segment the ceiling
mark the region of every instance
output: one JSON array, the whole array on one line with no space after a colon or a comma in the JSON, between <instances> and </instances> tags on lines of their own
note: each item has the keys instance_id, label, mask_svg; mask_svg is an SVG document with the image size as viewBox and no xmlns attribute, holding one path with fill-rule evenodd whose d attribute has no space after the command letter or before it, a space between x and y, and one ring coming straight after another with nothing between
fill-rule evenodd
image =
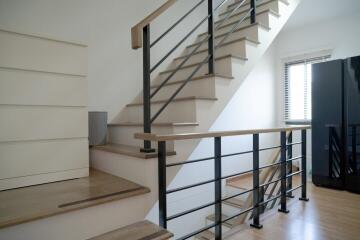
<instances>
[{"instance_id":1,"label":"ceiling","mask_svg":"<svg viewBox=\"0 0 360 240\"><path fill-rule=\"evenodd\" d=\"M324 21L328 19L333 19L335 20L340 17L348 15L360 14L360 0L302 0L300 4L285 26L284 31L290 30L303 25L307 25L312 23Z\"/></svg>"}]
</instances>

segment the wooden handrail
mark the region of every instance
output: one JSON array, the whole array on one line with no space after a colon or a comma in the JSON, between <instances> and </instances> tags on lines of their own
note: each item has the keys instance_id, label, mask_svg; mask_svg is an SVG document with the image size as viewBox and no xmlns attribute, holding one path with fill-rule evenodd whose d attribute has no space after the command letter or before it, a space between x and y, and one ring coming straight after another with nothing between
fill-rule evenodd
<instances>
[{"instance_id":1,"label":"wooden handrail","mask_svg":"<svg viewBox=\"0 0 360 240\"><path fill-rule=\"evenodd\" d=\"M146 17L141 21L139 23L132 27L131 31L132 43L132 47L133 49L137 49L142 47L142 32L143 28L149 24L160 15L178 1L179 0L169 0L152 13Z\"/></svg>"},{"instance_id":2,"label":"wooden handrail","mask_svg":"<svg viewBox=\"0 0 360 240\"><path fill-rule=\"evenodd\" d=\"M286 131L294 131L298 130L311 129L311 125L299 125L297 126L288 126L275 128L261 129L238 130L230 131L216 131L212 132L194 133L171 134L169 135L160 135L145 133L137 133L133 136L137 139L152 141L163 141L178 140L197 139L206 138L219 137L234 136L254 134L267 133Z\"/></svg>"}]
</instances>

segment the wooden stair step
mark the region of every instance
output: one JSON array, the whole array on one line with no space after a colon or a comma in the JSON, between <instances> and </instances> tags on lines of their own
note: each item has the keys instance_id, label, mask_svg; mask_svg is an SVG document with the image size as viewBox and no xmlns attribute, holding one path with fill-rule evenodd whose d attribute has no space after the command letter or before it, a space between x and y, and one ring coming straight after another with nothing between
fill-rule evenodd
<instances>
[{"instance_id":1,"label":"wooden stair step","mask_svg":"<svg viewBox=\"0 0 360 240\"><path fill-rule=\"evenodd\" d=\"M214 233L208 230L205 231L200 233L194 236L196 238L194 239L203 240L210 240L214 238L215 237Z\"/></svg>"},{"instance_id":2,"label":"wooden stair step","mask_svg":"<svg viewBox=\"0 0 360 240\"><path fill-rule=\"evenodd\" d=\"M0 228L3 228L20 224L35 220L52 216L89 207L144 194L149 193L150 189L122 178L118 177L96 170L90 169L90 173L89 177L63 181L15 189L0 192L0 201L2 206L0 209Z\"/></svg>"},{"instance_id":3,"label":"wooden stair step","mask_svg":"<svg viewBox=\"0 0 360 240\"><path fill-rule=\"evenodd\" d=\"M229 228L231 228L235 226L235 220L237 218L232 219L228 221L223 223L223 225ZM207 219L214 222L215 220L215 214L213 214L206 217L206 219ZM222 213L221 219L223 220L229 217L230 216L227 216L223 214Z\"/></svg>"},{"instance_id":4,"label":"wooden stair step","mask_svg":"<svg viewBox=\"0 0 360 240\"><path fill-rule=\"evenodd\" d=\"M146 153L140 152L140 148L138 147L125 145L110 143L105 145L99 146L95 146L91 148L98 150L112 153L125 155L127 156L145 159L149 159L156 158L158 157L157 152L157 151L150 153ZM171 156L176 155L176 151L168 151L166 156Z\"/></svg>"},{"instance_id":5,"label":"wooden stair step","mask_svg":"<svg viewBox=\"0 0 360 240\"><path fill-rule=\"evenodd\" d=\"M233 11L235 5L237 5L241 2L236 2L232 4L231 3L228 7L228 10L220 14L219 15L219 16L223 16L228 14L229 12ZM245 9L239 12L236 12L233 16L245 13L249 11L250 7L250 2L249 2L242 5L241 8L247 6L249 7L249 9ZM273 2L280 1L278 0L267 0L269 1L264 1L257 4L257 7L261 7L262 6L270 3ZM289 5L289 2L285 0L279 0L282 2L287 5Z\"/></svg>"},{"instance_id":6,"label":"wooden stair step","mask_svg":"<svg viewBox=\"0 0 360 240\"><path fill-rule=\"evenodd\" d=\"M177 102L193 100L207 100L214 101L218 100L217 98L205 97L190 96L190 97L177 98L172 101L173 102ZM144 104L141 102L136 102L138 103L133 103L125 105L128 107L135 106L141 106ZM153 104L159 104L167 102L167 100L158 100L160 101L156 101L150 102Z\"/></svg>"},{"instance_id":7,"label":"wooden stair step","mask_svg":"<svg viewBox=\"0 0 360 240\"><path fill-rule=\"evenodd\" d=\"M148 221L142 221L118 229L101 235L88 240L166 240L172 238L173 234L166 230L161 228L158 226Z\"/></svg>"},{"instance_id":8,"label":"wooden stair step","mask_svg":"<svg viewBox=\"0 0 360 240\"><path fill-rule=\"evenodd\" d=\"M233 198L229 199L225 201L224 200L224 204L226 204L240 209L244 207L245 206L245 202L244 201L237 198Z\"/></svg>"},{"instance_id":9,"label":"wooden stair step","mask_svg":"<svg viewBox=\"0 0 360 240\"><path fill-rule=\"evenodd\" d=\"M231 76L224 76L226 75L215 73L217 74L213 74L198 76L194 77L188 81L191 81L189 82L200 80L202 80L213 77L218 77L228 79L233 79L233 77ZM173 84L178 84L182 83L186 81L186 79L181 79L183 80L178 80L169 82L164 85L164 86L175 85ZM152 88L156 88L160 86L160 84L155 84L150 87Z\"/></svg>"}]
</instances>

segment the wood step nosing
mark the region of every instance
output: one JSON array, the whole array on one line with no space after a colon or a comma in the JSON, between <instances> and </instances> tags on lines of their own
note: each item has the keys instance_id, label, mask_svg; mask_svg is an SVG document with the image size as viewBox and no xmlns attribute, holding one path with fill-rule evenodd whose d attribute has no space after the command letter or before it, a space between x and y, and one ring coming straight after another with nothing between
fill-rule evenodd
<instances>
[{"instance_id":1,"label":"wood step nosing","mask_svg":"<svg viewBox=\"0 0 360 240\"><path fill-rule=\"evenodd\" d=\"M227 55L220 56L215 58L215 61L217 61L228 58L234 58L239 59L247 62L248 58L241 56L239 56L231 54L225 54ZM190 68L197 66L203 62L201 61L199 61L188 65L182 66L178 71L185 69ZM172 69L161 72L160 75L162 75L167 74L175 71L177 69Z\"/></svg>"},{"instance_id":2,"label":"wood step nosing","mask_svg":"<svg viewBox=\"0 0 360 240\"><path fill-rule=\"evenodd\" d=\"M218 99L219 98L211 97L199 97L193 96L191 97L177 98L172 101L171 103L177 102L188 101L204 100L207 101L217 101ZM126 106L128 107L139 106L143 105L142 101L141 103L135 103L127 104ZM167 100L158 100L160 101L154 101L150 103L152 104L159 104L167 102Z\"/></svg>"},{"instance_id":3,"label":"wood step nosing","mask_svg":"<svg viewBox=\"0 0 360 240\"><path fill-rule=\"evenodd\" d=\"M257 7L259 7L263 6L272 2L282 2L287 5L289 5L289 2L288 2L284 0L267 0L269 1L265 1L258 4ZM228 7L229 11L228 9L227 11L220 14L219 15L219 16L223 16L223 15L227 14L233 10L233 8L232 7L240 3L241 2L235 2L237 3L230 4ZM241 5L241 8L247 6L251 5L249 4L251 3L245 3L245 5L244 3L242 7ZM243 13L249 10L250 9L245 9L247 10L243 10L242 13ZM239 13L235 13L238 14L242 12L237 12Z\"/></svg>"},{"instance_id":4,"label":"wood step nosing","mask_svg":"<svg viewBox=\"0 0 360 240\"><path fill-rule=\"evenodd\" d=\"M209 75L206 75L195 77L189 80L189 82L197 81L202 80L208 80L210 78L214 78L218 77L219 78L229 79L233 79L235 78L231 76L227 76L222 74L213 74ZM184 82L188 80L184 79L182 80L178 80L166 83L164 86L165 87L167 86L179 84ZM157 85L151 85L151 88L157 88L161 85L159 84L155 84Z\"/></svg>"}]
</instances>

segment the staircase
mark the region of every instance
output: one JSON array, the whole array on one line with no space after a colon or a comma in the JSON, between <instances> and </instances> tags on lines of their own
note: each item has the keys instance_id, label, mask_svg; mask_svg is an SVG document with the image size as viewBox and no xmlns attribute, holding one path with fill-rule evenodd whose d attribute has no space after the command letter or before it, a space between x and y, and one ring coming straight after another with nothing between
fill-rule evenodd
<instances>
[{"instance_id":1,"label":"staircase","mask_svg":"<svg viewBox=\"0 0 360 240\"><path fill-rule=\"evenodd\" d=\"M208 74L208 64L203 65L155 120L152 125L151 133L162 134L170 134L190 132L204 132L208 130L255 65L260 59L287 21L301 0L268 0L258 1L256 17L256 22L251 25L250 16L246 15L250 8L250 1L246 0L233 14L232 11L242 2L237 0L228 2L220 8L219 18L214 24L216 29L214 39L215 43L220 42L223 37L236 26L236 30L219 47L215 52L215 70L214 74ZM157 165L156 152L145 153L139 151L143 146L143 141L133 138L135 133L143 132L143 107L142 97L143 93L140 94L123 110L118 122L108 125L108 145L91 149L91 165L95 168L130 180L150 188L151 192L148 196L148 210L152 209L158 198L157 193ZM158 74L151 82L150 90L152 94L159 85L163 86L154 96L151 102L151 111L154 115L199 65L208 52L207 44L199 45L205 38L206 33L199 33L195 42L185 47L181 55L174 58L169 67ZM167 143L167 153L172 161L181 161L188 158L200 141L195 140L185 143L180 141ZM168 183L176 176L178 170L168 175ZM187 57L188 61L180 67L179 64ZM164 84L162 83L173 73L172 78ZM157 221L151 214L147 216L153 221ZM242 19L240 26L235 25ZM133 48L138 48L142 45L139 44ZM226 15L232 12L231 16ZM190 56L192 50L194 54Z\"/></svg>"}]
</instances>

